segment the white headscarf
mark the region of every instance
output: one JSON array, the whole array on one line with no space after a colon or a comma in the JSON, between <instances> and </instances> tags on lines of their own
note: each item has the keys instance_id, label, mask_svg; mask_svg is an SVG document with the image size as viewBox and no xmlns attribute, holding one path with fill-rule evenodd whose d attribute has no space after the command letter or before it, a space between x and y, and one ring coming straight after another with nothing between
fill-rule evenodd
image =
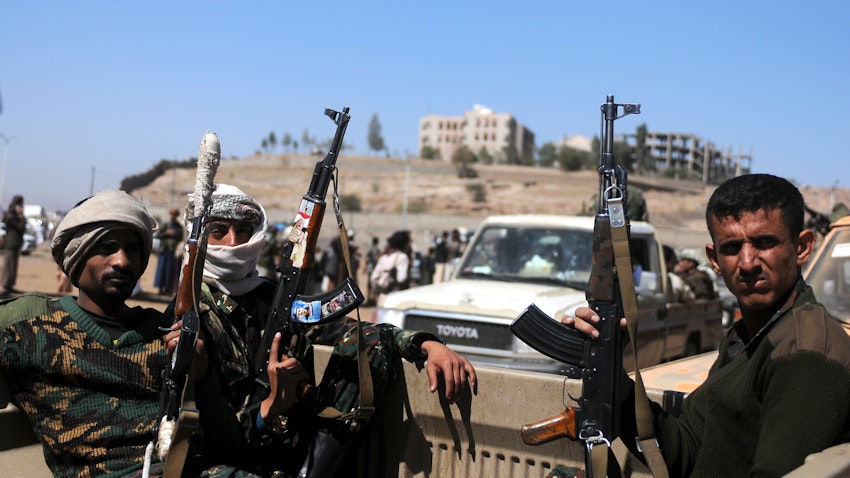
<instances>
[{"instance_id":1,"label":"white headscarf","mask_svg":"<svg viewBox=\"0 0 850 478\"><path fill-rule=\"evenodd\" d=\"M253 234L247 242L238 246L208 245L206 252L203 281L231 296L241 296L259 286L263 281L259 276L257 265L259 254L264 245L267 226L267 215L260 204L237 187L225 184L217 184L212 196L213 200L209 220L221 219L246 221L254 224ZM191 233L191 219L188 228Z\"/></svg>"},{"instance_id":2,"label":"white headscarf","mask_svg":"<svg viewBox=\"0 0 850 478\"><path fill-rule=\"evenodd\" d=\"M57 227L51 245L51 252L56 262L75 286L81 269L91 247L111 231L126 229L136 232L140 238L141 254L140 274L146 269L152 249L152 236L157 227L156 221L149 214L143 203L123 191L115 190L106 190L82 201L69 211Z\"/></svg>"}]
</instances>

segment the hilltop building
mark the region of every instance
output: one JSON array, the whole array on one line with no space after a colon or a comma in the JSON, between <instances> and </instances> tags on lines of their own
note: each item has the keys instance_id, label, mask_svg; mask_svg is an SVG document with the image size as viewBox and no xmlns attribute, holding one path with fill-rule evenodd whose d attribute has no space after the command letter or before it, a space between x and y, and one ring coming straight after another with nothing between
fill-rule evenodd
<instances>
[{"instance_id":1,"label":"hilltop building","mask_svg":"<svg viewBox=\"0 0 850 478\"><path fill-rule=\"evenodd\" d=\"M645 144L655 170L662 173L669 173L678 178L699 180L704 184L718 184L730 178L750 173L753 157L751 150L748 155L739 150L738 154L733 154L731 146L725 150L717 148L712 142L704 140L696 134L660 132L647 132ZM636 142L636 135L626 135L632 142Z\"/></svg>"},{"instance_id":2,"label":"hilltop building","mask_svg":"<svg viewBox=\"0 0 850 478\"><path fill-rule=\"evenodd\" d=\"M534 133L520 123L510 113L496 113L492 110L480 105L474 105L473 109L464 113L463 117L456 117L433 115L428 115L420 119L419 149L420 153L427 147L435 149L442 160L449 161L458 149L465 146L477 155L482 149L486 150L496 163L519 164L534 157Z\"/></svg>"}]
</instances>

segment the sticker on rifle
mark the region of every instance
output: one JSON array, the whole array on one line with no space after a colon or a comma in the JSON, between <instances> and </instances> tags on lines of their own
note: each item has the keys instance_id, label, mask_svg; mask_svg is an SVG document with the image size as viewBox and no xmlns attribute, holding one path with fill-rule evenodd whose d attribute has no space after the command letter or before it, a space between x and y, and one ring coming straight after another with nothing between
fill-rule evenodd
<instances>
[{"instance_id":1,"label":"sticker on rifle","mask_svg":"<svg viewBox=\"0 0 850 478\"><path fill-rule=\"evenodd\" d=\"M355 295L349 290L343 290L332 299L322 305L322 317L327 318L331 316L335 313L355 303L357 299Z\"/></svg>"},{"instance_id":2,"label":"sticker on rifle","mask_svg":"<svg viewBox=\"0 0 850 478\"><path fill-rule=\"evenodd\" d=\"M321 304L318 300L307 302L300 300L294 300L292 306L291 318L294 322L305 323L309 323L318 322L321 318L322 312L322 308Z\"/></svg>"},{"instance_id":3,"label":"sticker on rifle","mask_svg":"<svg viewBox=\"0 0 850 478\"><path fill-rule=\"evenodd\" d=\"M291 230L289 240L293 245L293 251L290 257L290 261L293 266L298 268L302 268L306 253L306 249L309 235L308 231L315 203L303 199L293 222L293 226Z\"/></svg>"},{"instance_id":4,"label":"sticker on rifle","mask_svg":"<svg viewBox=\"0 0 850 478\"><path fill-rule=\"evenodd\" d=\"M835 246L832 253L832 258L850 257L850 243L840 243Z\"/></svg>"}]
</instances>

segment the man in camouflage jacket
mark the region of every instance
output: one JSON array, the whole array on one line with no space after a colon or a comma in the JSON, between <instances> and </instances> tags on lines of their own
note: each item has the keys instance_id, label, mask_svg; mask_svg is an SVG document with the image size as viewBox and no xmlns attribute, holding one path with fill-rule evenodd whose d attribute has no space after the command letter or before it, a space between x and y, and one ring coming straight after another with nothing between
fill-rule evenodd
<instances>
[{"instance_id":1,"label":"man in camouflage jacket","mask_svg":"<svg viewBox=\"0 0 850 478\"><path fill-rule=\"evenodd\" d=\"M169 359L160 327L170 327L172 320L156 310L129 306L125 303L146 266L151 253L152 232L157 225L141 203L122 191L104 191L84 201L71 210L56 229L51 249L56 262L79 289L79 297L67 296L54 300L39 294L27 294L0 305L0 373L5 373L12 390L15 403L25 412L42 446L47 464L55 476L79 477L96 476L122 476L140 470L158 416L162 373ZM197 375L196 396L206 430L205 451L223 461L239 439L238 425L228 404L222 399L216 374ZM199 364L206 361L202 347L198 350Z\"/></svg>"},{"instance_id":2,"label":"man in camouflage jacket","mask_svg":"<svg viewBox=\"0 0 850 478\"><path fill-rule=\"evenodd\" d=\"M265 211L260 204L234 186L218 184L213 197L201 299L201 315L210 359L231 404L239 413L246 439L246 447L241 453L241 468L253 467L260 474L296 475L302 468L308 448L313 447L316 434L329 436L338 446L332 455L341 455L347 445L362 436L364 423L345 423L316 417L314 406L328 406L345 413L357 408L359 396L357 357L358 352L357 321L349 318L313 327L307 333L311 343L334 346L331 360L318 387L314 404L294 400L295 385L306 375L301 364L293 359L281 363L279 367L269 366L269 375L276 373L278 385L262 402L252 403L249 396L255 376L254 366L260 343L277 287L276 279L259 277L256 267L259 252L262 248L267 224ZM449 349L432 334L408 331L385 324L363 323L362 327L372 378L376 405L380 405L380 399L387 384L394 376L398 357L419 362L425 362L432 392L437 390L438 375L444 377L446 400L453 402L460 398L468 383L475 387L475 371L467 360ZM337 464L326 455L319 458L328 477ZM355 476L358 472L346 465L345 476ZM215 476L232 476L227 469Z\"/></svg>"}]
</instances>

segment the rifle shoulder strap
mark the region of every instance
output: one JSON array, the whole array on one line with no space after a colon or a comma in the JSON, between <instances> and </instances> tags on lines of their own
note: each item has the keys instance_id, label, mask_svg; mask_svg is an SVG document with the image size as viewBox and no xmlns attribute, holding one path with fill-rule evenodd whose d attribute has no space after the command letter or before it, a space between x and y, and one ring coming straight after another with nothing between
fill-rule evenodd
<instances>
[{"instance_id":1,"label":"rifle shoulder strap","mask_svg":"<svg viewBox=\"0 0 850 478\"><path fill-rule=\"evenodd\" d=\"M658 443L654 433L653 418L645 388L638 365L637 354L637 305L628 238L626 227L612 227L612 236L622 302L634 356L635 370L635 411L638 436L636 438L639 450L643 453L654 478L668 478L668 472Z\"/></svg>"},{"instance_id":2,"label":"rifle shoulder strap","mask_svg":"<svg viewBox=\"0 0 850 478\"><path fill-rule=\"evenodd\" d=\"M368 355L365 349L365 340L362 329L362 322L357 308L357 333L358 347L357 351L359 400L357 409L351 412L344 413L330 407L325 408L318 414L325 418L350 419L369 419L374 411L374 392L371 372L368 361ZM350 260L350 254L347 231L337 202L335 193L334 209L339 229L339 233L346 270L349 277L353 277L353 273Z\"/></svg>"},{"instance_id":3,"label":"rifle shoulder strap","mask_svg":"<svg viewBox=\"0 0 850 478\"><path fill-rule=\"evenodd\" d=\"M187 382L172 437L172 441L164 462L163 478L177 478L181 477L190 446L192 436L199 428L199 412L196 406L194 394L194 374L190 371L187 375Z\"/></svg>"}]
</instances>

